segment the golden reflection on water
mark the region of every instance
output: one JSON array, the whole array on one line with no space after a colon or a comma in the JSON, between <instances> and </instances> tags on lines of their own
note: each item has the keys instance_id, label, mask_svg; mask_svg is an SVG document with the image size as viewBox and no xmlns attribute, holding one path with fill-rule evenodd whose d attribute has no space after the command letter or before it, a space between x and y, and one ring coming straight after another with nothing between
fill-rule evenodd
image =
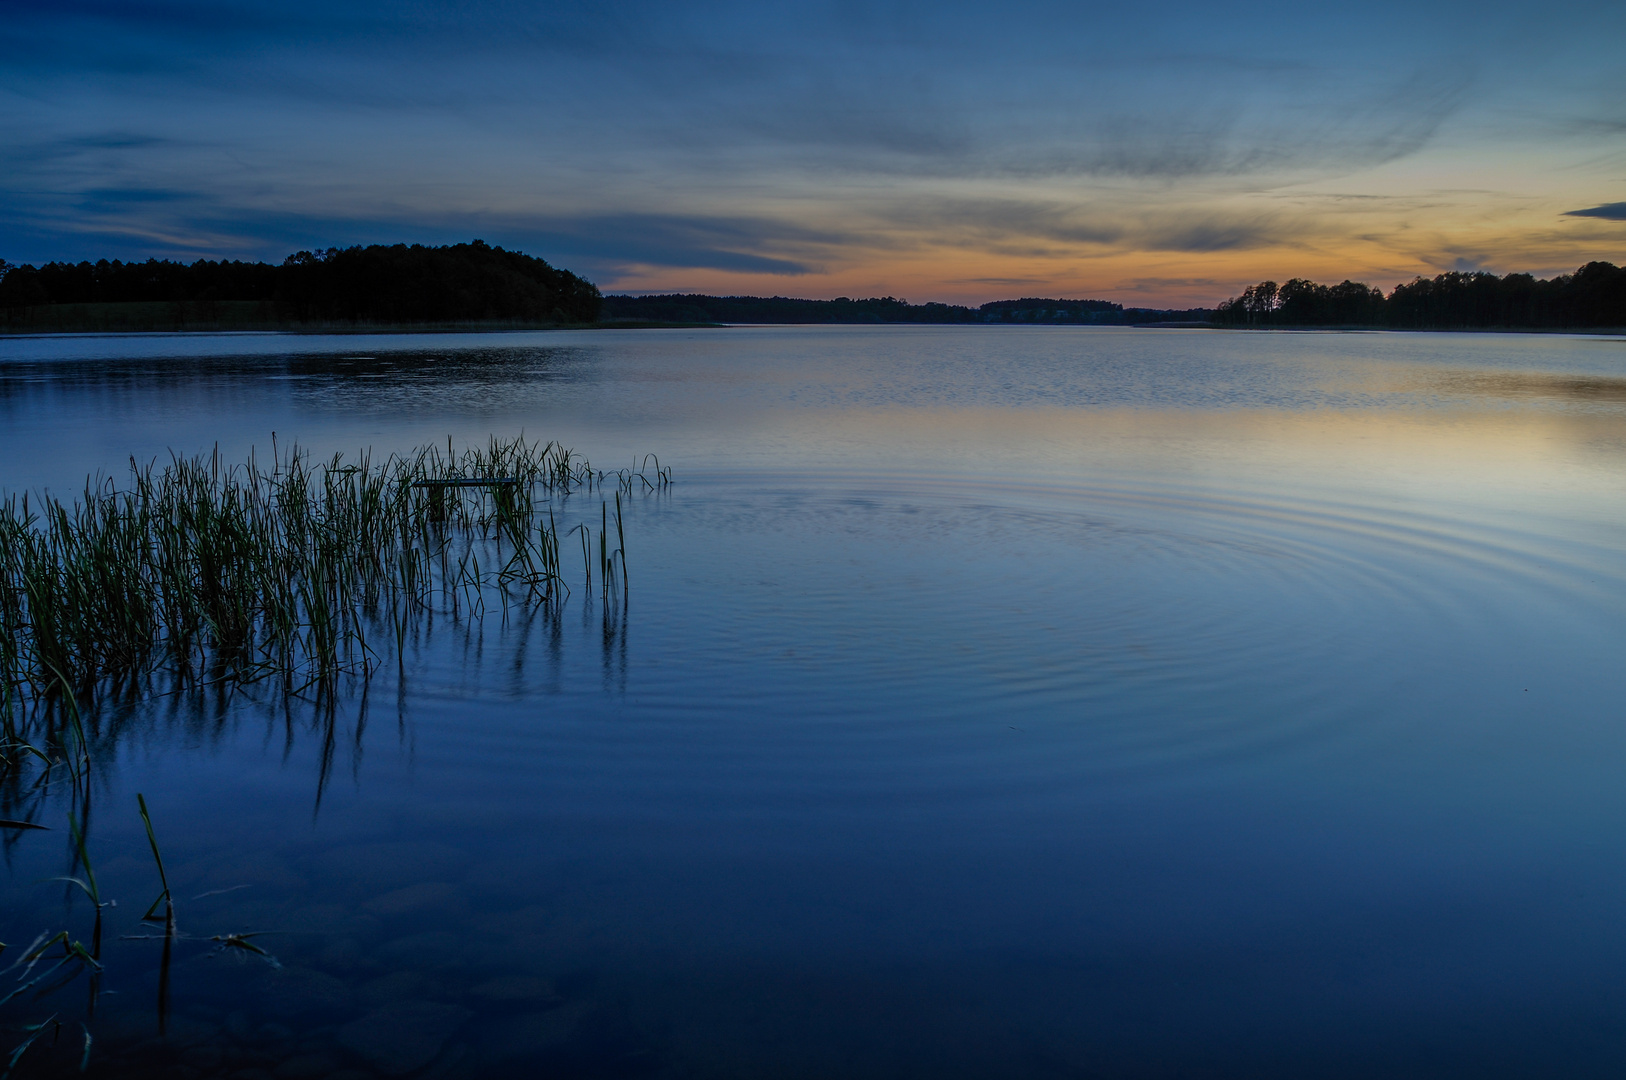
<instances>
[{"instance_id":1,"label":"golden reflection on water","mask_svg":"<svg viewBox=\"0 0 1626 1080\"><path fill-rule=\"evenodd\" d=\"M1455 496L1477 489L1505 497L1516 491L1548 494L1565 491L1584 498L1587 492L1621 494L1626 484L1626 412L1547 410L1312 411L1244 410L1210 411L1082 410L1016 409L814 411L796 418L775 417L786 456L814 467L868 464L874 467L987 476L1141 474L1224 485L1280 485L1331 492L1353 487L1411 493L1428 490Z\"/></svg>"},{"instance_id":2,"label":"golden reflection on water","mask_svg":"<svg viewBox=\"0 0 1626 1080\"><path fill-rule=\"evenodd\" d=\"M1626 378L1592 375L1582 376L1528 372L1446 371L1412 383L1405 389L1456 397L1483 398L1510 400L1546 399L1564 402L1611 405L1626 404Z\"/></svg>"}]
</instances>

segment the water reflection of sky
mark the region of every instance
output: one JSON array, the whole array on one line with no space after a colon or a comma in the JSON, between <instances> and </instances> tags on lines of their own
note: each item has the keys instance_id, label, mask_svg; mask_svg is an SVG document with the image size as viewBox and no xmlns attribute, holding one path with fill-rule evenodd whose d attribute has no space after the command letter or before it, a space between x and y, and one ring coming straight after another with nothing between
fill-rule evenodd
<instances>
[{"instance_id":1,"label":"water reflection of sky","mask_svg":"<svg viewBox=\"0 0 1626 1080\"><path fill-rule=\"evenodd\" d=\"M1032 439L977 429L1005 410L1018 430L1039 410L1094 419L1101 411L1338 412L1513 409L1515 430L1542 413L1614 410L1626 365L1626 343L1609 338L1512 335L1270 334L995 328L819 328L491 335L187 335L13 338L0 342L0 413L13 446L53 445L52 455L12 454L7 487L66 482L137 456L221 448L232 456L269 443L271 431L325 453L518 431L563 439L600 460L653 449L701 468L904 464L908 457L963 453L954 467L994 468L1006 453L1015 475L1034 467ZM821 437L832 425L843 430L840 441Z\"/></svg>"},{"instance_id":2,"label":"water reflection of sky","mask_svg":"<svg viewBox=\"0 0 1626 1080\"><path fill-rule=\"evenodd\" d=\"M322 451L516 433L562 438L606 465L658 450L679 484L628 503L632 592L613 620L584 590L556 616L441 627L331 717L219 696L139 708L102 736L94 838L116 896L150 892L132 791L160 805L168 859L190 895L250 885L188 906L192 927L277 929L283 976L188 958L175 978L177 1016L256 1067L299 1056L376 1069L355 1034L413 1008L447 1029L432 1055L448 1074L730 1074L1010 1075L1131 1074L1434 1075L1448 1063L1490 1073L1603 1072L1617 1065L1626 855L1620 654L1626 597L1626 416L1604 387L1620 376L1620 342L1546 337L820 329L524 336L507 352L482 339L349 340L251 339L277 352L262 358L142 357L53 362L15 357L0 368L7 487L53 483L172 445L242 454L272 430ZM31 883L62 868L60 843L17 841L0 908L49 921L62 906ZM142 1032L154 957L121 952L109 1022ZM107 1053L153 1054L112 1027ZM599 510L576 495L556 507L567 521Z\"/></svg>"}]
</instances>

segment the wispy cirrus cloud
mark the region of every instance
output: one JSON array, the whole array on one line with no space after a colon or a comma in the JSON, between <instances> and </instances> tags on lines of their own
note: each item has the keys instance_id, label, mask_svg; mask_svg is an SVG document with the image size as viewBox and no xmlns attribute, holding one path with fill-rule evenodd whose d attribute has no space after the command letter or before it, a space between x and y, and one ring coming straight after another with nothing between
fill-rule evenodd
<instances>
[{"instance_id":1,"label":"wispy cirrus cloud","mask_svg":"<svg viewBox=\"0 0 1626 1080\"><path fill-rule=\"evenodd\" d=\"M1453 233L1491 196L1439 181L1461 154L1539 168L1547 153L1496 154L1511 103L1554 120L1527 130L1604 155L1626 149L1610 43L1626 33L1626 12L1587 6L1584 35L1568 0L1538 19L1511 1L1373 2L1359 16L1305 4L1251 19L1197 0L1169 0L1151 11L1084 0L1015 0L996 12L969 0L779 3L743 0L537 4L528 0L289 0L272 6L252 0L12 0L0 39L0 242L6 258L221 254L278 258L295 248L402 239L430 242L474 237L525 248L601 279L754 281L831 294L860 287L914 295L1031 287L1074 273L1162 289L1221 288L1246 264L1277 278L1341 248L1364 265L1426 270L1438 251L1510 266L1507 243ZM1572 216L1615 222L1617 188L1601 188ZM1583 239L1542 240L1541 258L1556 259ZM1480 215L1478 229L1510 235L1507 214ZM1306 197L1317 183L1339 194Z\"/></svg>"}]
</instances>

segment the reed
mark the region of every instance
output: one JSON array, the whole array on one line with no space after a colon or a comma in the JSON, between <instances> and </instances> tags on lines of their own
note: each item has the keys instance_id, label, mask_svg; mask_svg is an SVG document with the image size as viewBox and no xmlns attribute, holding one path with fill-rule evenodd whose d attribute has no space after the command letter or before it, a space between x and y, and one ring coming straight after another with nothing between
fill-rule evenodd
<instances>
[{"instance_id":1,"label":"reed","mask_svg":"<svg viewBox=\"0 0 1626 1080\"><path fill-rule=\"evenodd\" d=\"M231 684L278 678L289 690L330 690L340 673L369 674L392 647L398 658L417 619L435 610L479 617L490 599L544 605L560 602L566 590L551 496L615 486L614 551L606 505L600 528L601 584L614 584L613 559L620 556L620 581L627 579L620 494L670 485L670 471L658 464L603 473L558 443L496 439L457 453L449 442L374 461L370 455L314 461L299 449L229 465L218 454L131 467L128 484L90 480L78 500L10 494L0 507L0 758L30 751L21 718L31 710L53 711L62 720L61 760L80 765L89 757L76 694L165 673L196 683Z\"/></svg>"}]
</instances>

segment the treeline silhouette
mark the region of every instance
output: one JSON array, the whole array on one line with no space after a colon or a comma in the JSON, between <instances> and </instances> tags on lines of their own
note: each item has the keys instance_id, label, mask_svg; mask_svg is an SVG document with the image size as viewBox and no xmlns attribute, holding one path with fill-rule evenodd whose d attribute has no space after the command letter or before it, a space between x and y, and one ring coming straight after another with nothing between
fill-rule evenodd
<instances>
[{"instance_id":1,"label":"treeline silhouette","mask_svg":"<svg viewBox=\"0 0 1626 1080\"><path fill-rule=\"evenodd\" d=\"M1031 298L988 302L979 307L976 321L990 323L1042 323L1108 325L1127 325L1161 322L1205 322L1211 319L1212 310L1200 308L1186 309L1128 308L1110 301Z\"/></svg>"},{"instance_id":2,"label":"treeline silhouette","mask_svg":"<svg viewBox=\"0 0 1626 1080\"><path fill-rule=\"evenodd\" d=\"M1213 320L1224 325L1261 326L1381 326L1410 329L1588 329L1626 327L1626 269L1595 260L1579 268L1575 273L1542 280L1528 274L1448 273L1399 285L1386 298L1379 289L1347 280L1333 287L1297 278L1280 285L1269 280L1253 286L1216 308Z\"/></svg>"},{"instance_id":3,"label":"treeline silhouette","mask_svg":"<svg viewBox=\"0 0 1626 1080\"><path fill-rule=\"evenodd\" d=\"M691 294L602 297L593 283L535 257L477 241L450 246L380 245L297 252L278 265L235 261L109 261L13 266L0 259L0 323L9 329L126 329L355 324L417 325L498 323L544 325L611 323L873 324L878 323L1119 325L1180 322L1242 326L1549 329L1626 328L1626 269L1597 260L1549 281L1526 274L1448 273L1399 285L1390 293L1351 280L1328 286L1304 279L1258 283L1212 310L1129 308L1104 300L1025 298L967 306L938 303L912 304L894 297L831 300Z\"/></svg>"},{"instance_id":4,"label":"treeline silhouette","mask_svg":"<svg viewBox=\"0 0 1626 1080\"><path fill-rule=\"evenodd\" d=\"M893 297L821 300L780 297L714 296L699 294L671 294L642 296L612 295L604 297L601 319L608 322L784 324L949 323L1031 323L1121 325L1147 321L1205 320L1212 314L1207 310L1126 309L1110 301L1031 298L995 301L976 308L932 302L916 305Z\"/></svg>"},{"instance_id":5,"label":"treeline silhouette","mask_svg":"<svg viewBox=\"0 0 1626 1080\"><path fill-rule=\"evenodd\" d=\"M783 297L715 296L696 294L672 294L643 296L611 295L604 297L600 315L604 322L861 324L866 323L962 323L979 321L974 310L962 306L933 303L915 305L889 296L880 298L816 300Z\"/></svg>"},{"instance_id":6,"label":"treeline silhouette","mask_svg":"<svg viewBox=\"0 0 1626 1080\"><path fill-rule=\"evenodd\" d=\"M397 244L297 252L279 265L233 261L50 263L41 266L0 264L0 315L8 325L21 326L140 317L141 312L120 312L111 305L139 306L151 317L180 324L232 322L430 324L496 322L549 323L592 323L598 320L601 298L595 285L544 260L477 241L441 247Z\"/></svg>"}]
</instances>

